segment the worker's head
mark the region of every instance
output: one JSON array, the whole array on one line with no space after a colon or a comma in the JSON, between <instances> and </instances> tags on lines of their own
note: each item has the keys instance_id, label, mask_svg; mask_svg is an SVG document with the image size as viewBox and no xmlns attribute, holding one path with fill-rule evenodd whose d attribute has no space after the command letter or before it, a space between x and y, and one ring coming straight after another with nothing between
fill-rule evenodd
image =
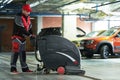
<instances>
[{"instance_id":1,"label":"worker's head","mask_svg":"<svg viewBox=\"0 0 120 80\"><path fill-rule=\"evenodd\" d=\"M22 13L26 16L27 16L31 13L29 12L32 12L32 10L29 4L26 4L22 6Z\"/></svg>"}]
</instances>

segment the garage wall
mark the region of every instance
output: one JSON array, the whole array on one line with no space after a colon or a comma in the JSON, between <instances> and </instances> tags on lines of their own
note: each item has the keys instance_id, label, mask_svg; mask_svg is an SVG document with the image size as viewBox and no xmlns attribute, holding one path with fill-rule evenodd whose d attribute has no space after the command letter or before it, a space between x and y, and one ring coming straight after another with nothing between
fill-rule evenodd
<instances>
[{"instance_id":1,"label":"garage wall","mask_svg":"<svg viewBox=\"0 0 120 80\"><path fill-rule=\"evenodd\" d=\"M81 21L78 17L77 20L77 27L79 27L85 31L87 33L91 32L92 30L92 23L87 21Z\"/></svg>"},{"instance_id":2,"label":"garage wall","mask_svg":"<svg viewBox=\"0 0 120 80\"><path fill-rule=\"evenodd\" d=\"M62 25L62 18L57 16L47 16L49 17L45 16L47 17L43 16L42 21L43 26L42 24L43 29L44 28L53 27L61 27ZM92 23L90 22L80 21L79 17L78 19L77 17L76 27L79 27L84 30L88 33L92 31ZM72 21L72 20L71 19L71 21ZM69 24L69 23L68 22L68 24Z\"/></svg>"},{"instance_id":3,"label":"garage wall","mask_svg":"<svg viewBox=\"0 0 120 80\"><path fill-rule=\"evenodd\" d=\"M72 34L70 37L70 40L72 36L73 39L78 33L79 35L79 33L72 30L76 28L70 29L70 26L75 27L79 27L85 31L87 32L85 33L88 33L92 31L92 23L91 22L79 21L81 20L77 17L76 16L76 20L72 21L74 20L71 18L72 17L71 14L69 20L65 22L67 22L68 23L64 23L64 27L68 27L66 28L68 29L64 28L67 30L70 30L65 32L64 34L65 34L64 37L69 38L69 36L67 36L66 37L67 33L66 32L73 32L72 33ZM39 30L36 31L40 32L41 30L41 28L56 27L62 27L62 16L58 15L42 15L44 16L39 16L38 19L38 25L39 23L38 28ZM72 26L72 22L74 22L75 21L77 22L73 25ZM69 16L68 14L67 16ZM68 34L69 35L69 33Z\"/></svg>"},{"instance_id":4,"label":"garage wall","mask_svg":"<svg viewBox=\"0 0 120 80\"><path fill-rule=\"evenodd\" d=\"M10 23L13 23L13 19L0 19L0 25L3 25L4 27L4 28L1 33L1 51L11 51L11 38L12 32L11 34L12 30L12 26L14 26Z\"/></svg>"},{"instance_id":5,"label":"garage wall","mask_svg":"<svg viewBox=\"0 0 120 80\"><path fill-rule=\"evenodd\" d=\"M53 16L54 17L50 16L52 17L43 17L43 21L42 19L43 23L43 28L54 27L61 27L62 25L62 18L61 17L57 17Z\"/></svg>"}]
</instances>

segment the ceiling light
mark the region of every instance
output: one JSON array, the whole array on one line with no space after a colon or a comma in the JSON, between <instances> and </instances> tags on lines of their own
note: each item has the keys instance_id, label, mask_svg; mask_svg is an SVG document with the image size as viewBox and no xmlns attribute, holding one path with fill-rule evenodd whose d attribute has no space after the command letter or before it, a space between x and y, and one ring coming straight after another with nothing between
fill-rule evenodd
<instances>
[{"instance_id":1,"label":"ceiling light","mask_svg":"<svg viewBox=\"0 0 120 80\"><path fill-rule=\"evenodd\" d=\"M14 0L10 0L6 3L8 4L12 2Z\"/></svg>"},{"instance_id":2,"label":"ceiling light","mask_svg":"<svg viewBox=\"0 0 120 80\"><path fill-rule=\"evenodd\" d=\"M31 7L34 7L47 1L49 0L39 0L41 1L37 1L35 2L30 4Z\"/></svg>"},{"instance_id":3,"label":"ceiling light","mask_svg":"<svg viewBox=\"0 0 120 80\"><path fill-rule=\"evenodd\" d=\"M10 0L4 0L3 3L4 4L8 2Z\"/></svg>"}]
</instances>

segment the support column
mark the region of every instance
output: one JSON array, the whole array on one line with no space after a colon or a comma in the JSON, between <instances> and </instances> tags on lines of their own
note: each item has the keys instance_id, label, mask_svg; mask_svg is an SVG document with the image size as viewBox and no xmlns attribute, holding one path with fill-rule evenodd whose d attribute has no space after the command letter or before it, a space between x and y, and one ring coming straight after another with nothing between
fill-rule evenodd
<instances>
[{"instance_id":1,"label":"support column","mask_svg":"<svg viewBox=\"0 0 120 80\"><path fill-rule=\"evenodd\" d=\"M40 32L43 27L42 22L42 16L38 16L37 19L37 34Z\"/></svg>"},{"instance_id":2,"label":"support column","mask_svg":"<svg viewBox=\"0 0 120 80\"><path fill-rule=\"evenodd\" d=\"M64 18L64 37L70 40L74 39L75 37L76 39L76 32L77 34L76 29L76 16L74 15L65 15Z\"/></svg>"}]
</instances>

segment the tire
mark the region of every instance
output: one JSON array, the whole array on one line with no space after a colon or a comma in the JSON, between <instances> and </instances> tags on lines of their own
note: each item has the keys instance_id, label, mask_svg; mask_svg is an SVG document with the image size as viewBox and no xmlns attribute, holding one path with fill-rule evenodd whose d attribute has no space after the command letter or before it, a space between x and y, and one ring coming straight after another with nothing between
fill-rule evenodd
<instances>
[{"instance_id":1,"label":"tire","mask_svg":"<svg viewBox=\"0 0 120 80\"><path fill-rule=\"evenodd\" d=\"M93 56L93 54L91 53L85 52L84 55L86 58L92 58Z\"/></svg>"},{"instance_id":2,"label":"tire","mask_svg":"<svg viewBox=\"0 0 120 80\"><path fill-rule=\"evenodd\" d=\"M100 49L100 55L102 59L106 59L109 58L109 57L111 53L111 51L108 45L103 45Z\"/></svg>"}]
</instances>

